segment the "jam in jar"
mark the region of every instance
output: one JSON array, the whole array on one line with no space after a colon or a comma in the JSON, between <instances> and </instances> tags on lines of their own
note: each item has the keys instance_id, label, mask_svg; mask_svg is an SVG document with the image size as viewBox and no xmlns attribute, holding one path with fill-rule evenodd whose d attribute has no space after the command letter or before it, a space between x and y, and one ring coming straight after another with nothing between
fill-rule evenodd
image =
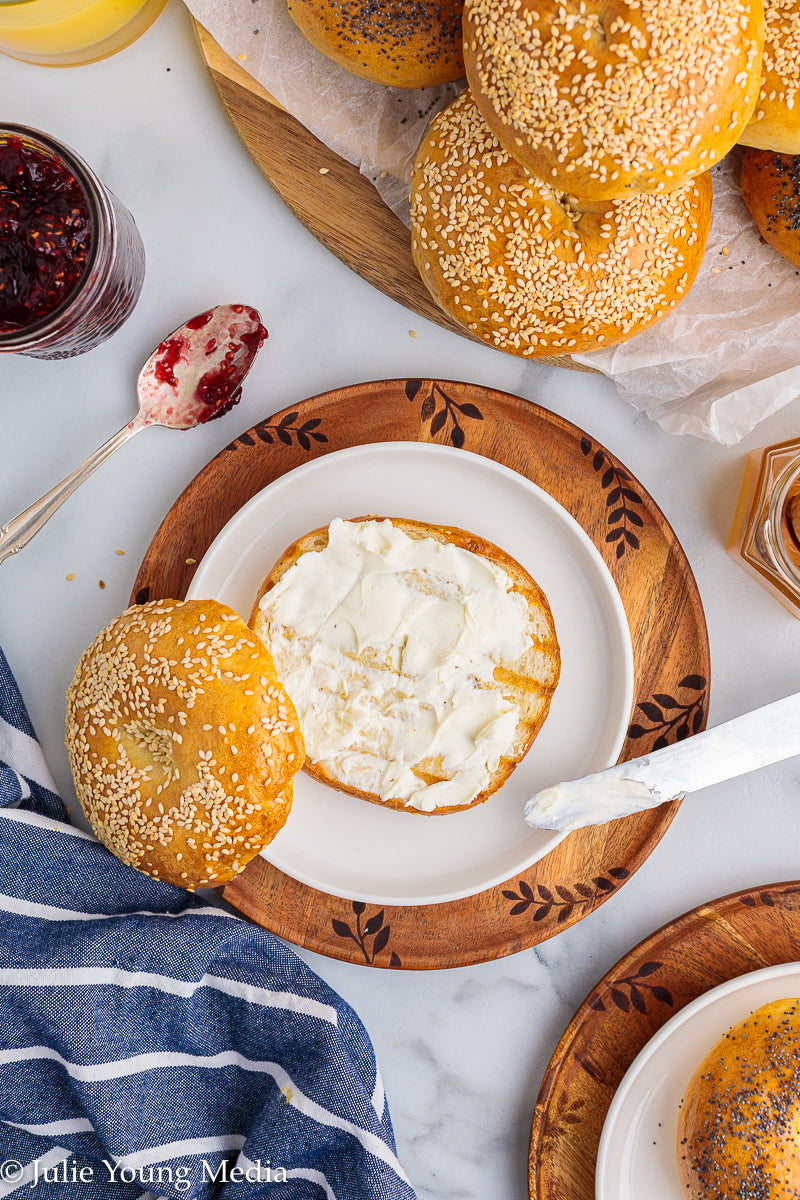
<instances>
[{"instance_id":1,"label":"jam in jar","mask_svg":"<svg viewBox=\"0 0 800 1200\"><path fill-rule=\"evenodd\" d=\"M0 126L0 351L13 351L44 358L68 357L89 350L112 334L131 312L141 290L144 274L144 249L132 217L74 152L44 134L18 126Z\"/></svg>"}]
</instances>

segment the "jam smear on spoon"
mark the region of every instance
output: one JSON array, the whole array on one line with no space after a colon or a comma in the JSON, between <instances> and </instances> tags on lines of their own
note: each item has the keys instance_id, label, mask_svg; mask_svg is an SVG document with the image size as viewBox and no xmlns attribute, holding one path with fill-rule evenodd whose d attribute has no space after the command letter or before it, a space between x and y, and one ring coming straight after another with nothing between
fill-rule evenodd
<instances>
[{"instance_id":1,"label":"jam smear on spoon","mask_svg":"<svg viewBox=\"0 0 800 1200\"><path fill-rule=\"evenodd\" d=\"M256 309L242 305L222 305L197 315L163 341L143 369L139 377L139 392L145 421L185 429L223 415L240 399L242 382L267 334Z\"/></svg>"}]
</instances>

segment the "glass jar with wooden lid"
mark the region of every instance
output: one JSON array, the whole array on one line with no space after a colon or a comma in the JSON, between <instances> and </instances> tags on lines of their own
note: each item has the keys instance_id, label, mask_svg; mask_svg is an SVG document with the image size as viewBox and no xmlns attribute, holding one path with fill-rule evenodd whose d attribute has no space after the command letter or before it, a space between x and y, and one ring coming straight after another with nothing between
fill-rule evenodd
<instances>
[{"instance_id":1,"label":"glass jar with wooden lid","mask_svg":"<svg viewBox=\"0 0 800 1200\"><path fill-rule=\"evenodd\" d=\"M795 616L800 617L800 437L752 452L746 459L743 481L728 545L728 551Z\"/></svg>"}]
</instances>

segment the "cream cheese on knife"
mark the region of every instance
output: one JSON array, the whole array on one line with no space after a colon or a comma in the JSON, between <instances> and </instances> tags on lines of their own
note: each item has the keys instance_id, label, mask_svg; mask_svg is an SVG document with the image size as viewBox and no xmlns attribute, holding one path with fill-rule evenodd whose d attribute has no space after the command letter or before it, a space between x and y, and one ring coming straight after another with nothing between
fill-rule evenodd
<instances>
[{"instance_id":1,"label":"cream cheese on knife","mask_svg":"<svg viewBox=\"0 0 800 1200\"><path fill-rule=\"evenodd\" d=\"M676 743L577 780L545 788L529 799L524 806L524 819L533 827L567 832L589 825L602 823L681 798L686 794L788 758L800 753L800 694L794 694Z\"/></svg>"}]
</instances>

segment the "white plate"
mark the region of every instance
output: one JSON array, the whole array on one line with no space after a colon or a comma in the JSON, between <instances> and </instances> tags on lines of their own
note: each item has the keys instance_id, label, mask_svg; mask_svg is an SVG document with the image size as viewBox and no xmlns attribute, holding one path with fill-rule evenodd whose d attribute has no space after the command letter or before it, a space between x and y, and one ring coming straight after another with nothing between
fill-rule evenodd
<instances>
[{"instance_id":1,"label":"white plate","mask_svg":"<svg viewBox=\"0 0 800 1200\"><path fill-rule=\"evenodd\" d=\"M597 1158L595 1200L682 1200L684 1195L676 1169L676 1143L679 1108L687 1083L703 1058L732 1026L768 1002L800 996L800 963L781 964L735 978L705 993L680 1011L657 1032L634 1060L620 1084L608 1112L601 1137Z\"/></svg>"},{"instance_id":2,"label":"white plate","mask_svg":"<svg viewBox=\"0 0 800 1200\"><path fill-rule=\"evenodd\" d=\"M220 599L248 619L260 585L276 560L295 539L339 516L399 516L463 528L490 540L515 557L541 585L551 605L562 656L561 676L548 717L534 745L502 789L483 804L461 813L430 817L382 808L322 785L303 774L296 777L294 806L287 824L262 854L283 872L322 891L339 896L383 904L411 905L441 902L474 894L518 874L556 845L563 835L531 830L522 819L522 803L540 787L595 771L616 761L626 733L633 697L633 654L626 616L615 584L597 549L575 520L546 493L515 472L481 455L435 444L388 442L354 447L317 458L285 474L250 500L220 532L195 572L188 597Z\"/></svg>"}]
</instances>

